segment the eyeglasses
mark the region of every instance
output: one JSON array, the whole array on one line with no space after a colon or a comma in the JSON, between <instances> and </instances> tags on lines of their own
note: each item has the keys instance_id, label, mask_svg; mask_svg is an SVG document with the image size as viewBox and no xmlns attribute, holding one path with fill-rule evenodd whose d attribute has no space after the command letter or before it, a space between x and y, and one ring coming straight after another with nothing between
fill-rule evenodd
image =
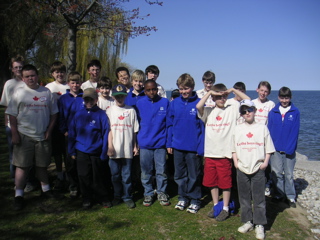
<instances>
[{"instance_id":1,"label":"eyeglasses","mask_svg":"<svg viewBox=\"0 0 320 240\"><path fill-rule=\"evenodd\" d=\"M247 109L240 112L241 115L243 115L247 114L247 111L249 113L254 112L254 108L250 107L251 108L247 108Z\"/></svg>"}]
</instances>

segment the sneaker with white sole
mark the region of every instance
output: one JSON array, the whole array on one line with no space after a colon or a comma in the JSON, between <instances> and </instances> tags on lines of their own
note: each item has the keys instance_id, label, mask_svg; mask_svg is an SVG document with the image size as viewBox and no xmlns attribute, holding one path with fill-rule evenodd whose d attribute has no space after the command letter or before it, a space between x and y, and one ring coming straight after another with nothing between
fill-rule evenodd
<instances>
[{"instance_id":1,"label":"sneaker with white sole","mask_svg":"<svg viewBox=\"0 0 320 240\"><path fill-rule=\"evenodd\" d=\"M242 233L246 233L252 230L253 230L254 226L249 220L248 222L247 222L240 227L238 228L238 232Z\"/></svg>"},{"instance_id":2,"label":"sneaker with white sole","mask_svg":"<svg viewBox=\"0 0 320 240\"><path fill-rule=\"evenodd\" d=\"M217 221L222 221L226 220L229 216L230 215L228 211L224 210L222 210L218 216L216 218Z\"/></svg>"},{"instance_id":3,"label":"sneaker with white sole","mask_svg":"<svg viewBox=\"0 0 320 240\"><path fill-rule=\"evenodd\" d=\"M180 201L175 205L175 209L176 209L183 211L187 206L189 204L185 201Z\"/></svg>"},{"instance_id":4,"label":"sneaker with white sole","mask_svg":"<svg viewBox=\"0 0 320 240\"><path fill-rule=\"evenodd\" d=\"M168 195L162 192L157 194L159 195L157 196L158 200L162 206L166 206L170 205L170 203Z\"/></svg>"},{"instance_id":5,"label":"sneaker with white sole","mask_svg":"<svg viewBox=\"0 0 320 240\"><path fill-rule=\"evenodd\" d=\"M153 196L148 195L150 196L145 196L143 203L143 205L147 207L152 205L153 201Z\"/></svg>"},{"instance_id":6,"label":"sneaker with white sole","mask_svg":"<svg viewBox=\"0 0 320 240\"><path fill-rule=\"evenodd\" d=\"M267 196L267 197L271 195L271 192L269 187L266 187L265 190L265 196Z\"/></svg>"},{"instance_id":7,"label":"sneaker with white sole","mask_svg":"<svg viewBox=\"0 0 320 240\"><path fill-rule=\"evenodd\" d=\"M190 213L193 213L194 214L198 212L200 208L200 206L195 204L191 204L187 209L186 211Z\"/></svg>"},{"instance_id":8,"label":"sneaker with white sole","mask_svg":"<svg viewBox=\"0 0 320 240\"><path fill-rule=\"evenodd\" d=\"M260 239L260 240L265 238L264 227L261 225L256 225L255 230L257 240L258 239Z\"/></svg>"}]
</instances>

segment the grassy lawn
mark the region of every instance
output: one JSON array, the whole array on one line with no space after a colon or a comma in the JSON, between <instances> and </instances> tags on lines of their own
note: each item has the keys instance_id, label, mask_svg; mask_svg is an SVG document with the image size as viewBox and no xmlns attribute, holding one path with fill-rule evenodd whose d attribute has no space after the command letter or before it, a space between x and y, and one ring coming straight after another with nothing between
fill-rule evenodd
<instances>
[{"instance_id":1,"label":"grassy lawn","mask_svg":"<svg viewBox=\"0 0 320 240\"><path fill-rule=\"evenodd\" d=\"M99 205L95 205L92 209L84 211L81 207L81 199L71 200L66 191L66 197L61 200L44 200L40 198L40 190L25 194L26 206L21 212L13 211L14 184L9 177L9 169L7 147L3 124L3 107L0 113L0 201L0 239L208 239L227 240L244 239L248 240L256 238L254 232L243 234L237 232L237 228L241 225L239 212L224 222L218 222L206 216L212 206L210 197L205 195L203 199L203 206L197 214L192 214L174 209L174 204L178 202L175 182L170 181L168 193L170 194L172 205L165 207L160 205L157 201L150 207L142 206L143 196L142 189L138 189L133 196L138 206L134 209L128 209L124 203L106 210ZM299 207L295 209L286 209L286 205L270 203L268 198L267 209L268 224L266 228L266 239L312 239L309 230L310 226L304 215L304 211Z\"/></svg>"}]
</instances>

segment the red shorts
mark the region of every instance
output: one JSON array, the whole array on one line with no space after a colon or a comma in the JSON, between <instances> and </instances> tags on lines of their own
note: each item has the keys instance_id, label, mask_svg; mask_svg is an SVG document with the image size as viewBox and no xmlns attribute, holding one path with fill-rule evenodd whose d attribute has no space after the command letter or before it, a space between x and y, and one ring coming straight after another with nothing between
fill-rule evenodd
<instances>
[{"instance_id":1,"label":"red shorts","mask_svg":"<svg viewBox=\"0 0 320 240\"><path fill-rule=\"evenodd\" d=\"M232 187L232 170L231 159L225 158L205 158L204 170L203 185L207 187L218 187L221 189L228 189Z\"/></svg>"}]
</instances>

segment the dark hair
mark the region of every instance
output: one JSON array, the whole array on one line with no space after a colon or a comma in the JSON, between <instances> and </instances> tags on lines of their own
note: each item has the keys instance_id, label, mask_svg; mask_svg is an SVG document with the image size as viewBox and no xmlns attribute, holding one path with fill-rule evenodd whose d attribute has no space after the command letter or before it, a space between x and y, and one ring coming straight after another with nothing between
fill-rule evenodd
<instances>
[{"instance_id":1,"label":"dark hair","mask_svg":"<svg viewBox=\"0 0 320 240\"><path fill-rule=\"evenodd\" d=\"M56 61L52 63L50 68L50 72L51 74L56 71L59 71L66 72L66 66L60 61Z\"/></svg>"},{"instance_id":2,"label":"dark hair","mask_svg":"<svg viewBox=\"0 0 320 240\"><path fill-rule=\"evenodd\" d=\"M91 60L87 65L87 70L89 70L89 68L95 66L100 68L101 70L101 64L99 60L95 59L93 60Z\"/></svg>"},{"instance_id":3,"label":"dark hair","mask_svg":"<svg viewBox=\"0 0 320 240\"><path fill-rule=\"evenodd\" d=\"M129 70L125 67L118 67L115 72L117 80L118 78L119 80L118 73L121 71L126 71L128 75L129 78L130 76Z\"/></svg>"},{"instance_id":4,"label":"dark hair","mask_svg":"<svg viewBox=\"0 0 320 240\"><path fill-rule=\"evenodd\" d=\"M211 71L207 71L203 74L202 81L209 81L213 83L214 85L215 81L215 74Z\"/></svg>"},{"instance_id":5,"label":"dark hair","mask_svg":"<svg viewBox=\"0 0 320 240\"><path fill-rule=\"evenodd\" d=\"M180 96L180 93L179 89L174 89L171 93L171 98L175 99L176 98Z\"/></svg>"},{"instance_id":6,"label":"dark hair","mask_svg":"<svg viewBox=\"0 0 320 240\"><path fill-rule=\"evenodd\" d=\"M234 88L238 90L246 91L246 85L242 82L236 82L233 87Z\"/></svg>"},{"instance_id":7,"label":"dark hair","mask_svg":"<svg viewBox=\"0 0 320 240\"><path fill-rule=\"evenodd\" d=\"M267 81L261 81L258 85L258 90L261 86L265 86L269 91L269 95L271 92L271 86L269 82Z\"/></svg>"},{"instance_id":8,"label":"dark hair","mask_svg":"<svg viewBox=\"0 0 320 240\"><path fill-rule=\"evenodd\" d=\"M152 83L155 84L156 88L157 86L157 85L156 81L152 80L153 79L149 79L144 82L144 87L148 84Z\"/></svg>"},{"instance_id":9,"label":"dark hair","mask_svg":"<svg viewBox=\"0 0 320 240\"><path fill-rule=\"evenodd\" d=\"M287 97L291 98L292 97L292 93L290 89L289 88L284 86L285 87L280 88L279 93L278 91L278 96L281 97Z\"/></svg>"},{"instance_id":10,"label":"dark hair","mask_svg":"<svg viewBox=\"0 0 320 240\"><path fill-rule=\"evenodd\" d=\"M212 88L213 91L220 92L228 90L227 89L227 88L224 84L220 83L219 84L215 84Z\"/></svg>"},{"instance_id":11,"label":"dark hair","mask_svg":"<svg viewBox=\"0 0 320 240\"><path fill-rule=\"evenodd\" d=\"M112 82L110 78L105 76L101 77L97 84L97 88L104 87L110 89L112 89Z\"/></svg>"},{"instance_id":12,"label":"dark hair","mask_svg":"<svg viewBox=\"0 0 320 240\"><path fill-rule=\"evenodd\" d=\"M159 68L155 65L150 65L145 69L145 73L147 76L148 72L149 72L159 75L160 73L160 72Z\"/></svg>"},{"instance_id":13,"label":"dark hair","mask_svg":"<svg viewBox=\"0 0 320 240\"><path fill-rule=\"evenodd\" d=\"M25 64L27 65L24 65L22 69L22 73L25 71L30 71L31 70L35 71L36 75L38 75L38 71L36 67L30 64Z\"/></svg>"}]
</instances>

